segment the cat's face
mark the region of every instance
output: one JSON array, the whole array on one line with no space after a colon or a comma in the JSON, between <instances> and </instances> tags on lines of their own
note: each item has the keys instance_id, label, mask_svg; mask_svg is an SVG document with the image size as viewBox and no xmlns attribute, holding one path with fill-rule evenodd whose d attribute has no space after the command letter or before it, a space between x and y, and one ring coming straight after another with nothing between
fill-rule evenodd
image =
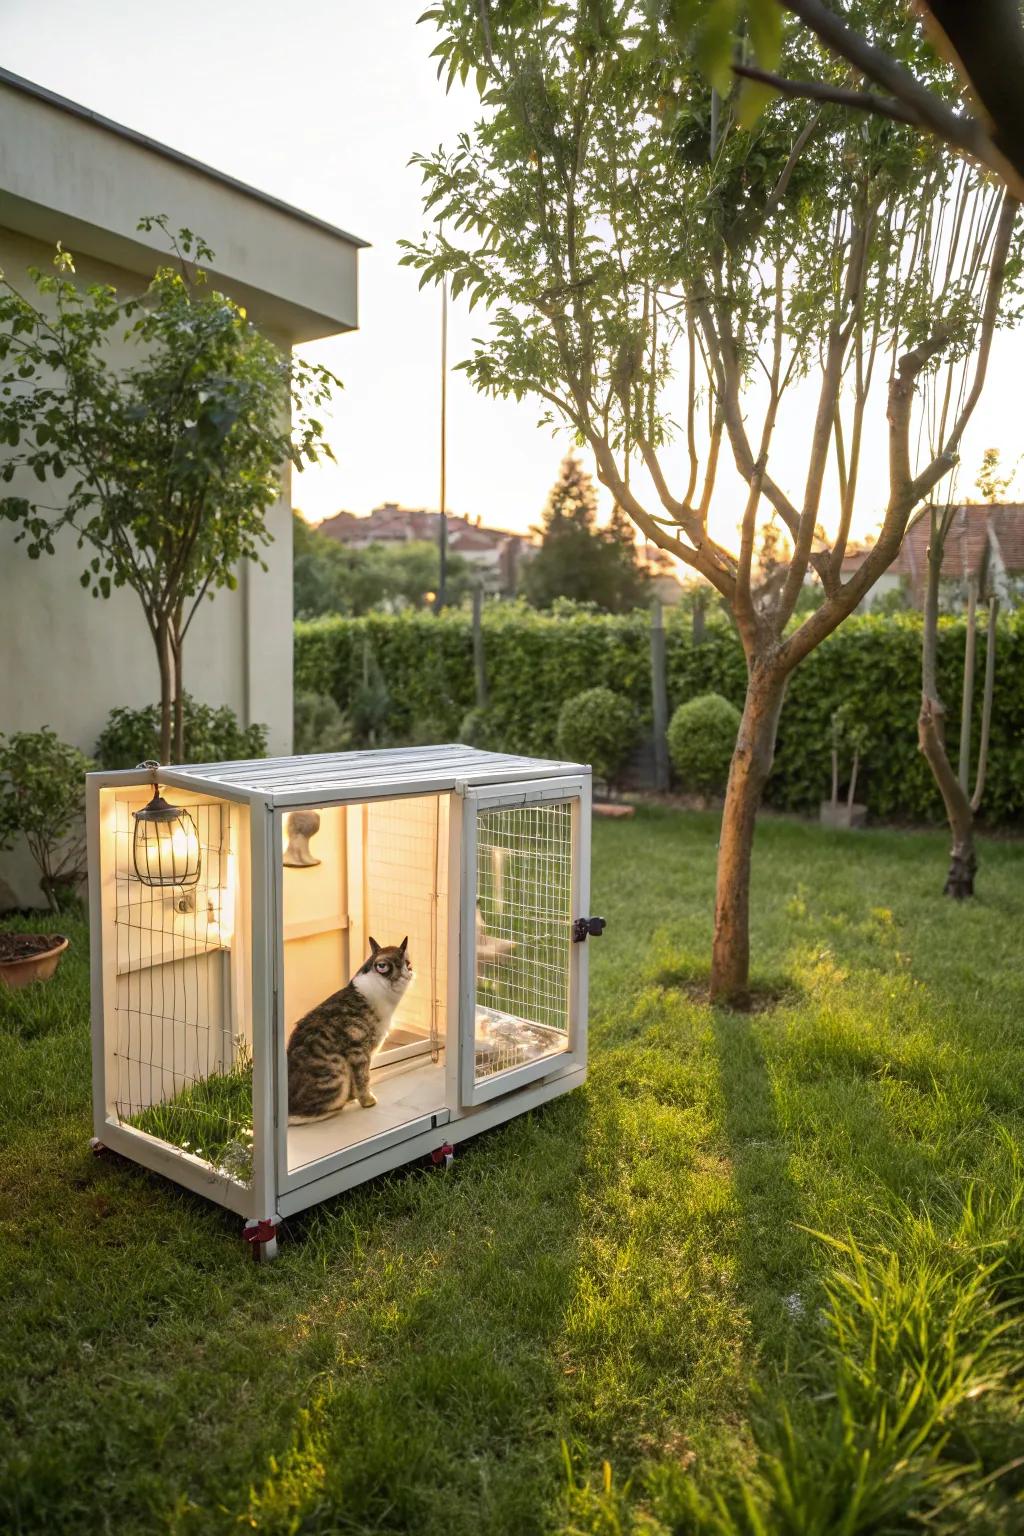
<instances>
[{"instance_id":1,"label":"cat's face","mask_svg":"<svg viewBox=\"0 0 1024 1536\"><path fill-rule=\"evenodd\" d=\"M398 993L402 993L412 980L413 972L407 949L408 937L404 938L399 946L380 946L374 938L369 938L371 954L361 969L363 975L373 976L379 985Z\"/></svg>"}]
</instances>

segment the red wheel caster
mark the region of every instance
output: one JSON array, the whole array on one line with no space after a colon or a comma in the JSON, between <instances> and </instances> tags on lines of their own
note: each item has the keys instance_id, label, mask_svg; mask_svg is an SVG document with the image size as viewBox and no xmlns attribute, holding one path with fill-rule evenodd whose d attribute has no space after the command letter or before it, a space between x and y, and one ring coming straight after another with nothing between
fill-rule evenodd
<instances>
[{"instance_id":1,"label":"red wheel caster","mask_svg":"<svg viewBox=\"0 0 1024 1536\"><path fill-rule=\"evenodd\" d=\"M272 1219L252 1220L246 1221L243 1233L244 1240L250 1245L253 1257L256 1262L268 1262L277 1255L277 1225Z\"/></svg>"}]
</instances>

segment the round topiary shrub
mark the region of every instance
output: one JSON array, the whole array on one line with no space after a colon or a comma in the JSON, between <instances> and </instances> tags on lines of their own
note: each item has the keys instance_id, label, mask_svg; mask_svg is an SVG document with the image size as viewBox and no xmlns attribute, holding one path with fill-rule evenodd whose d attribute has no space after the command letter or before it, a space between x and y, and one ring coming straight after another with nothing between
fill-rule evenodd
<instances>
[{"instance_id":1,"label":"round topiary shrub","mask_svg":"<svg viewBox=\"0 0 1024 1536\"><path fill-rule=\"evenodd\" d=\"M636 732L634 712L628 700L606 687L595 687L568 698L560 711L557 728L557 748L563 759L590 764L596 776L608 783L615 782L634 743Z\"/></svg>"},{"instance_id":2,"label":"round topiary shrub","mask_svg":"<svg viewBox=\"0 0 1024 1536\"><path fill-rule=\"evenodd\" d=\"M684 789L704 794L722 793L725 788L741 716L736 707L721 695L710 693L692 698L678 707L672 716L667 733L668 749L674 767Z\"/></svg>"}]
</instances>

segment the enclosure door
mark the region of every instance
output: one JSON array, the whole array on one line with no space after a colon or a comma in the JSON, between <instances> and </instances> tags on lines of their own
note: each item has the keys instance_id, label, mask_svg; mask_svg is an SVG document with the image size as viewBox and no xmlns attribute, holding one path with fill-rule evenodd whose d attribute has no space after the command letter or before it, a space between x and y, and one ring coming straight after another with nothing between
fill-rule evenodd
<instances>
[{"instance_id":1,"label":"enclosure door","mask_svg":"<svg viewBox=\"0 0 1024 1536\"><path fill-rule=\"evenodd\" d=\"M460 950L460 1099L463 1106L481 1103L540 1078L570 1070L584 1063L587 1001L587 944L573 941L573 919L586 915L589 898L590 819L590 777L578 776L467 790L464 805Z\"/></svg>"}]
</instances>

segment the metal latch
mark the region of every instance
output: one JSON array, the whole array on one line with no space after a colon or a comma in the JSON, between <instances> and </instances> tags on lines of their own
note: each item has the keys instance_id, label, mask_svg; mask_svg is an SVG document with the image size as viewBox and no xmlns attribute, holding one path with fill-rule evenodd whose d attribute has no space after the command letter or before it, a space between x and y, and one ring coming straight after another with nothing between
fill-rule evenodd
<instances>
[{"instance_id":1,"label":"metal latch","mask_svg":"<svg viewBox=\"0 0 1024 1536\"><path fill-rule=\"evenodd\" d=\"M598 916L576 918L573 923L572 938L574 943L585 942L588 936L600 937L607 925L605 918Z\"/></svg>"}]
</instances>

